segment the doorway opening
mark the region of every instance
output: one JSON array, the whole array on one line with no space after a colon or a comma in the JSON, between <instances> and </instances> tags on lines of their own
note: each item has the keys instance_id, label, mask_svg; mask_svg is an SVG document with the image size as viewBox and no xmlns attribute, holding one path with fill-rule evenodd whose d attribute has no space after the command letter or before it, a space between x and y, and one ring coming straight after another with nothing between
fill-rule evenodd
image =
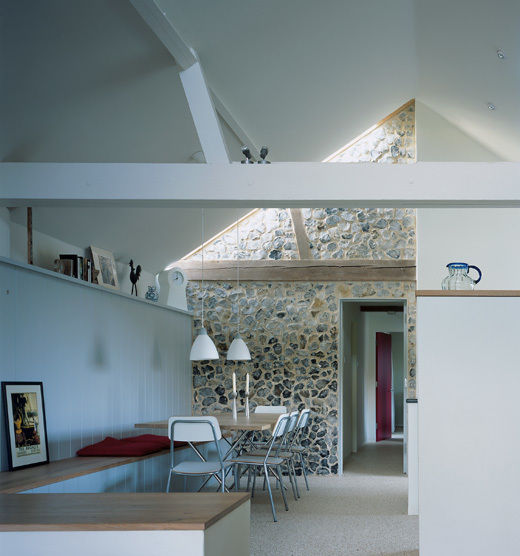
<instances>
[{"instance_id":1,"label":"doorway opening","mask_svg":"<svg viewBox=\"0 0 520 556\"><path fill-rule=\"evenodd\" d=\"M398 443L400 452L402 447L402 472L406 471L405 461L406 449L405 412L406 382L408 358L407 339L407 310L406 299L388 299L352 300L341 300L340 341L340 444L339 448L340 472L351 457L364 446L385 441Z\"/></svg>"}]
</instances>

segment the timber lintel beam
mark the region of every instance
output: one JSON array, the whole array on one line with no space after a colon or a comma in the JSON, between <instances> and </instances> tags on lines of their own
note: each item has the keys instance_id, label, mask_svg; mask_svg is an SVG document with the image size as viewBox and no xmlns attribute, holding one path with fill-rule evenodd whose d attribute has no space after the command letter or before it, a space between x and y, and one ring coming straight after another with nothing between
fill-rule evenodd
<instances>
[{"instance_id":1,"label":"timber lintel beam","mask_svg":"<svg viewBox=\"0 0 520 556\"><path fill-rule=\"evenodd\" d=\"M240 281L312 281L316 282L331 281L416 281L416 260L378 261L351 260L285 260L281 261L267 260L240 261ZM236 262L232 260L224 261L204 261L204 280L211 281L236 281ZM201 262L194 260L182 260L177 262L173 266L181 268L189 280L202 280Z\"/></svg>"}]
</instances>

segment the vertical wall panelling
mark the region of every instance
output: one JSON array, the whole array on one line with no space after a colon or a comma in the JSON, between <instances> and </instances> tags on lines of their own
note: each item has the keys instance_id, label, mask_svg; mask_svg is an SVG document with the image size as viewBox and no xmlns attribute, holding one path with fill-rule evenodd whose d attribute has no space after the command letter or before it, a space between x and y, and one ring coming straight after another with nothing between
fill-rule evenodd
<instances>
[{"instance_id":1,"label":"vertical wall panelling","mask_svg":"<svg viewBox=\"0 0 520 556\"><path fill-rule=\"evenodd\" d=\"M79 447L101 440L108 435L119 437L136 433L133 426L136 421L162 419L174 414L191 414L191 367L188 357L191 335L192 317L187 313L132 299L93 287L84 286L67 279L28 269L5 261L0 261L0 324L1 380L42 381L44 386L50 459L54 460L73 456ZM104 487L116 488L136 480L123 466L104 477ZM138 475L142 482L135 487L139 489L153 483L154 463L141 465ZM2 440L1 468L6 469L5 445Z\"/></svg>"}]
</instances>

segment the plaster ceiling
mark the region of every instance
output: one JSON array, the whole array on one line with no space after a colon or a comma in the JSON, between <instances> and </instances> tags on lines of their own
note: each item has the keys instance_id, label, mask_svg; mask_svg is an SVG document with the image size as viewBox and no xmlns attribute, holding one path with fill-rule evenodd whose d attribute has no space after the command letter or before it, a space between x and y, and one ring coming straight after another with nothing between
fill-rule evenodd
<instances>
[{"instance_id":1,"label":"plaster ceiling","mask_svg":"<svg viewBox=\"0 0 520 556\"><path fill-rule=\"evenodd\" d=\"M197 50L209 84L256 145L269 144L273 161L319 161L411 98L415 99L504 160L520 160L520 33L520 2L513 0L373 0L366 2L339 0L264 0L260 3L246 3L235 0L158 0L186 42ZM0 0L0 62L3 76L0 85L0 159L5 161L122 162L187 162L200 146L173 60L127 0L92 0L77 3L69 0ZM42 231L79 246L97 242L118 253L131 254L154 270L187 253L199 243L199 214L169 209L69 209L41 208L36 225ZM235 211L208 211L208 235L226 227L235 217ZM240 159L238 140L228 128L223 129L233 160ZM495 53L503 47L507 58L500 62ZM487 102L496 104L496 111L488 111Z\"/></svg>"}]
</instances>

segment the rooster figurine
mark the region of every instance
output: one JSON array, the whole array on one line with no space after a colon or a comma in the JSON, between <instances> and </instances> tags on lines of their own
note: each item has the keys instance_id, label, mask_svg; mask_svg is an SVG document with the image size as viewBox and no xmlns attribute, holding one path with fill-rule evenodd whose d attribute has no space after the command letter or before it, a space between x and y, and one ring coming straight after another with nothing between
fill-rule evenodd
<instances>
[{"instance_id":1,"label":"rooster figurine","mask_svg":"<svg viewBox=\"0 0 520 556\"><path fill-rule=\"evenodd\" d=\"M135 295L138 296L137 285L137 283L140 277L141 271L141 265L137 265L137 268L134 269L134 265L133 260L130 260L129 265L131 269L130 276L130 280L132 284L131 292L131 296L133 294L135 289Z\"/></svg>"}]
</instances>

